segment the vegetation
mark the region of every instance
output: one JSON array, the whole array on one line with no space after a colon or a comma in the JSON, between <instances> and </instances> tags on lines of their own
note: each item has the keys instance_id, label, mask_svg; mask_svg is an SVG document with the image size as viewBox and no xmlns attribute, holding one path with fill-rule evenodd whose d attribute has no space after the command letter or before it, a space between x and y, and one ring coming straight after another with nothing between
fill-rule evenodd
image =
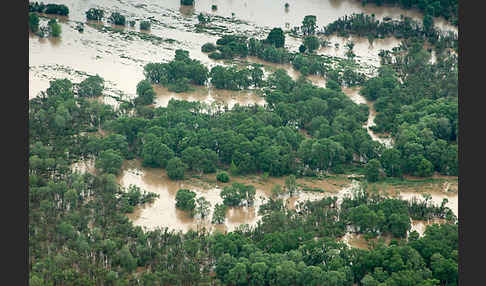
<instances>
[{"instance_id":1,"label":"vegetation","mask_svg":"<svg viewBox=\"0 0 486 286\"><path fill-rule=\"evenodd\" d=\"M118 25L125 26L126 24L126 17L118 12L113 12L108 19L109 22L113 24Z\"/></svg>"},{"instance_id":2,"label":"vegetation","mask_svg":"<svg viewBox=\"0 0 486 286\"><path fill-rule=\"evenodd\" d=\"M224 183L229 182L230 178L227 172L221 172L217 174L216 179L219 181Z\"/></svg>"},{"instance_id":3,"label":"vegetation","mask_svg":"<svg viewBox=\"0 0 486 286\"><path fill-rule=\"evenodd\" d=\"M54 37L59 37L61 33L61 27L59 23L58 23L56 19L50 19L48 23L49 31L50 31L50 35Z\"/></svg>"},{"instance_id":4,"label":"vegetation","mask_svg":"<svg viewBox=\"0 0 486 286\"><path fill-rule=\"evenodd\" d=\"M104 16L104 10L95 8L90 8L89 10L85 12L87 20L101 21Z\"/></svg>"},{"instance_id":5,"label":"vegetation","mask_svg":"<svg viewBox=\"0 0 486 286\"><path fill-rule=\"evenodd\" d=\"M97 75L93 76L89 76L78 84L77 88L77 92L78 96L83 97L96 97L101 96L104 89L104 79Z\"/></svg>"},{"instance_id":6,"label":"vegetation","mask_svg":"<svg viewBox=\"0 0 486 286\"><path fill-rule=\"evenodd\" d=\"M150 30L151 26L151 22L149 21L141 21L140 24L140 30Z\"/></svg>"},{"instance_id":7,"label":"vegetation","mask_svg":"<svg viewBox=\"0 0 486 286\"><path fill-rule=\"evenodd\" d=\"M458 109L457 104L457 56L436 48L436 61L431 64L429 52L423 49L424 36L406 37L399 48L381 53L382 66L372 78L366 78L356 70L352 57L336 63L327 58L309 53L293 54L266 41L231 35L218 39L216 53L226 58L252 55L278 62L289 62L304 75L315 74L326 78L326 88L316 87L303 77L295 81L282 69L277 69L264 80L262 66L236 67L213 67L210 73L200 62L190 59L187 51L177 50L174 59L167 63L149 63L144 68L145 79L137 85L137 96L118 109L88 98L102 95L105 80L98 76L88 77L77 85L66 79L56 79L39 96L29 100L29 257L28 262L29 280L32 285L349 285L458 285L458 221L452 210L446 207L447 199L439 205L432 204L430 195L409 201L379 195L362 184L348 198L326 197L320 200L299 202L290 210L280 196L295 194L301 187L296 178L328 175L353 169L371 182L385 177L400 177L404 174L430 176L434 171L457 176ZM135 186L121 187L117 182L124 160L140 158L144 167L165 168L170 179L180 180L187 176L229 169L230 174L263 174L262 178L287 175L284 187L275 184L271 196L257 210L262 219L254 226L242 225L234 231L209 233L205 228L183 232L162 228L151 230L136 226L125 216L137 207L158 197ZM171 100L167 107L151 107L155 93L151 84L162 84L181 91L191 84L203 86L208 81L223 88L261 87L267 106L237 106L223 110L197 102ZM255 186L232 182L219 193L224 203L215 205L211 220L215 224L223 224L228 208L254 205L256 191ZM369 112L367 105L355 105L342 91L343 85L362 85L360 93L372 102L377 112L375 132L389 132L394 139L393 147L387 148L372 139L363 127ZM212 205L190 189L180 189L176 194L176 207L202 219L208 219ZM349 232L363 235L369 242L369 250L350 247L340 240ZM442 219L445 223L428 225L423 235L411 231L411 220ZM96 170L93 174L70 171L73 163L89 159L94 160ZM316 35L315 16L307 16L304 27L307 39ZM228 173L220 171L215 178L228 182ZM424 30L431 31L430 19L424 19ZM383 237L392 237L391 243L385 243Z\"/></svg>"},{"instance_id":8,"label":"vegetation","mask_svg":"<svg viewBox=\"0 0 486 286\"><path fill-rule=\"evenodd\" d=\"M201 51L206 53L210 53L216 50L216 46L214 44L210 43L208 43L204 44L201 48Z\"/></svg>"},{"instance_id":9,"label":"vegetation","mask_svg":"<svg viewBox=\"0 0 486 286\"><path fill-rule=\"evenodd\" d=\"M179 49L175 51L175 57L171 62L165 63L150 63L144 66L144 74L146 78L150 83L164 85L168 86L170 90L177 92L184 92L189 90L190 88L189 84L200 85L205 85L208 78L208 69L197 60L191 59L189 57L189 51Z\"/></svg>"},{"instance_id":10,"label":"vegetation","mask_svg":"<svg viewBox=\"0 0 486 286\"><path fill-rule=\"evenodd\" d=\"M33 33L37 33L39 30L39 18L37 14L31 12L30 14L29 12L29 28Z\"/></svg>"},{"instance_id":11,"label":"vegetation","mask_svg":"<svg viewBox=\"0 0 486 286\"><path fill-rule=\"evenodd\" d=\"M263 217L258 225L223 234L216 232L210 235L206 230L190 231L185 233L162 229L146 230L134 225L124 215L136 205L153 199L156 195L144 195L135 186L124 190L117 184L114 176L103 172L116 171L116 164L125 154L138 154L149 140L148 133L163 139L162 143L174 150L175 156L167 162L168 174L170 166L185 164L178 157L189 143L209 147L212 135L219 140L217 156L229 164L234 160L243 172L251 164L251 153L263 148L260 161L268 165L266 169L280 170L272 167L304 140L292 129L281 125L284 117L258 107L239 107L224 113L202 113L198 103L171 100L167 108L155 108L153 119L118 114L109 106L77 96L70 80L60 79L52 82L44 94L29 101L29 235L29 278L32 284L50 281L60 284L75 284L84 281L89 284L130 283L136 278L144 285L158 280L163 285L220 284L233 286L236 280L242 285L349 285L355 283L366 285L455 285L458 277L458 227L450 209L425 202L410 202L376 196L363 189L350 198L344 198L339 209L335 197L298 203L295 210L285 208L281 199L270 199L259 209ZM336 90L312 88L307 83L297 82L288 94L279 88L273 91L272 107L293 99L299 107L298 91L303 90L325 101L329 104L345 101L345 106L353 106L352 102L346 102ZM388 244L379 242L369 250L350 248L339 240L349 227L358 233L404 237L401 241ZM250 185L234 184L221 193L228 205L251 204L253 189ZM96 175L72 173L69 166L73 161L94 156L101 164ZM423 236L412 233L406 236L411 219L446 218L450 223L428 226ZM176 194L183 207L196 209L196 196L186 189L186 197ZM224 223L225 205L216 205L212 220L216 223ZM101 126L111 135L106 138L79 133L97 129ZM341 113L351 111L330 104L327 112ZM303 117L299 120L313 122L308 126L320 126L316 120ZM202 213L208 213L201 199ZM192 130L197 136L191 135L185 130ZM274 151L288 147L280 154ZM233 151L241 154L232 157ZM137 266L144 270L136 272ZM274 81L279 81L278 73Z\"/></svg>"},{"instance_id":12,"label":"vegetation","mask_svg":"<svg viewBox=\"0 0 486 286\"><path fill-rule=\"evenodd\" d=\"M194 5L194 0L182 0L180 1L181 5Z\"/></svg>"},{"instance_id":13,"label":"vegetation","mask_svg":"<svg viewBox=\"0 0 486 286\"><path fill-rule=\"evenodd\" d=\"M216 204L214 208L213 216L212 219L212 223L215 224L222 224L224 223L227 209L227 206L223 204Z\"/></svg>"},{"instance_id":14,"label":"vegetation","mask_svg":"<svg viewBox=\"0 0 486 286\"><path fill-rule=\"evenodd\" d=\"M447 48L451 48L458 52L458 34L449 31L444 32L434 27L432 18L425 16L423 23L419 23L408 17L404 17L400 20L395 20L381 21L372 16L362 13L360 14L354 14L340 18L324 27L324 35L330 35L335 33L340 36L345 37L351 35L355 35L368 38L370 42L378 38L383 38L392 36L401 39L418 39L426 40L437 49L438 53L440 53Z\"/></svg>"},{"instance_id":15,"label":"vegetation","mask_svg":"<svg viewBox=\"0 0 486 286\"><path fill-rule=\"evenodd\" d=\"M196 206L196 200L195 202L196 193L188 189L179 189L176 194L176 207L182 210L191 212L191 213L195 210Z\"/></svg>"},{"instance_id":16,"label":"vegetation","mask_svg":"<svg viewBox=\"0 0 486 286\"><path fill-rule=\"evenodd\" d=\"M447 20L453 24L457 26L458 22L458 0L447 0L443 1L427 0L406 1L400 0L361 0L362 4L365 5L368 3L373 3L379 6L383 4L395 4L407 9L414 8L418 9L427 16L439 17L443 17Z\"/></svg>"},{"instance_id":17,"label":"vegetation","mask_svg":"<svg viewBox=\"0 0 486 286\"><path fill-rule=\"evenodd\" d=\"M276 47L274 48L281 48L285 46L285 35L282 29L280 28L273 28L268 35L265 41L265 43L271 44L272 45Z\"/></svg>"},{"instance_id":18,"label":"vegetation","mask_svg":"<svg viewBox=\"0 0 486 286\"><path fill-rule=\"evenodd\" d=\"M29 2L29 12L35 12L39 13L52 14L64 16L68 16L69 14L69 10L67 6L62 4L44 4L43 2L37 3L39 2Z\"/></svg>"}]
</instances>

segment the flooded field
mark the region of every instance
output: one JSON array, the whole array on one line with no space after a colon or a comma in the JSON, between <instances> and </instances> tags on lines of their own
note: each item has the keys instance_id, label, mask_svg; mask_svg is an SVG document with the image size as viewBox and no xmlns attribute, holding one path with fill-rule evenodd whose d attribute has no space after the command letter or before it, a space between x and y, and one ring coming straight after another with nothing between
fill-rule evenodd
<instances>
[{"instance_id":1,"label":"flooded field","mask_svg":"<svg viewBox=\"0 0 486 286\"><path fill-rule=\"evenodd\" d=\"M208 228L231 231L241 224L255 225L260 218L257 212L260 205L271 196L271 189L276 184L284 185L285 178L268 178L265 182L256 177L250 178L234 178L228 183L221 183L213 180L214 174L204 176L204 180L191 178L183 181L170 181L164 169L143 168L138 160L125 162L122 174L118 178L120 185L126 187L133 184L147 191L154 192L161 196L152 203L135 208L134 213L128 215L135 225L139 225L152 229L158 227L167 227L172 229L185 231L203 226ZM223 202L219 194L224 187L234 182L254 185L256 189L255 202L253 206L235 207L228 208L225 224L220 226L211 224L212 211L215 204ZM282 197L291 209L298 201L317 200L326 196L340 196L349 195L349 190L356 186L356 180L350 183L346 180L323 181L298 179L297 183L306 187L323 189L327 192L301 192L292 198ZM186 188L196 192L197 196L202 196L211 203L211 213L208 219L204 220L190 217L187 213L179 210L175 206L175 196L178 189Z\"/></svg>"}]
</instances>

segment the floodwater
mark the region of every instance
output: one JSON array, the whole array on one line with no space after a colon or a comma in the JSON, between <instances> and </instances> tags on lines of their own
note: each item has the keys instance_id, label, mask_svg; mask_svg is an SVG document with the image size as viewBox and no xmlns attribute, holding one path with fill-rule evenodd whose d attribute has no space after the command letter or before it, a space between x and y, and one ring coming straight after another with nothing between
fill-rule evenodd
<instances>
[{"instance_id":1,"label":"floodwater","mask_svg":"<svg viewBox=\"0 0 486 286\"><path fill-rule=\"evenodd\" d=\"M208 229L217 229L223 231L233 231L241 224L256 225L257 221L261 218L258 214L258 209L271 195L271 190L274 184L284 185L285 178L268 178L266 182L257 183L251 180L239 179L233 179L228 183L217 183L217 185L206 184L202 181L189 179L178 181L170 180L164 169L146 168L142 167L139 159L125 162L122 172L118 179L120 185L126 187L132 184L137 186L144 190L156 193L160 195L153 203L142 206L136 207L133 213L128 215L134 224L152 229L159 227L167 227L171 229L185 231L204 226ZM254 185L256 189L255 202L253 206L233 207L228 208L224 225L214 225L210 223L214 207L218 203L222 204L222 200L219 194L223 187L229 185L233 182L237 182ZM211 214L204 220L197 218L192 218L185 212L175 208L175 197L178 189L186 188L196 192L197 197L202 196L211 203ZM336 196L341 197L349 194L349 188L356 186L356 180L335 192L337 187L331 187L329 183L323 181L321 188L325 187L326 192L300 192L292 198L286 196L282 197L290 208L294 208L297 201L316 200L328 196ZM305 182L300 178L297 183L303 183L312 187L319 186L319 182Z\"/></svg>"},{"instance_id":2,"label":"floodwater","mask_svg":"<svg viewBox=\"0 0 486 286\"><path fill-rule=\"evenodd\" d=\"M370 43L368 39L364 37L351 36L347 38L336 36L338 35L332 35L330 36L321 36L320 38L329 41L329 45L326 47L322 47L316 52L317 54L331 56L343 58L347 58L346 53L348 50L345 45L349 42L353 42L354 46L352 51L356 55L355 60L361 63L365 63L372 66L380 66L380 59L379 54L381 50L390 50L396 47L400 46L401 40L394 37L389 37L382 39L375 39Z\"/></svg>"},{"instance_id":3,"label":"floodwater","mask_svg":"<svg viewBox=\"0 0 486 286\"><path fill-rule=\"evenodd\" d=\"M197 101L211 105L213 104L222 106L227 105L230 110L237 104L241 106L247 106L256 104L261 106L265 106L266 102L264 98L257 95L253 90L246 90L236 91L216 89L211 87L207 88L196 87L195 91L179 93L169 91L168 88L158 85L153 85L156 95L154 106L159 107L166 107L171 99L174 99L190 101Z\"/></svg>"}]
</instances>

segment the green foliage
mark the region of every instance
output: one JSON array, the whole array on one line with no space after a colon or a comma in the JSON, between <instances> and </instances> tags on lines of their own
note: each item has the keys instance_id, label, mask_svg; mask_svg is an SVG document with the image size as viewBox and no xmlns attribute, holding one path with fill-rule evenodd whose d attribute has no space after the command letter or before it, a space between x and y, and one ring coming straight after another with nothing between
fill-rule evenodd
<instances>
[{"instance_id":1,"label":"green foliage","mask_svg":"<svg viewBox=\"0 0 486 286\"><path fill-rule=\"evenodd\" d=\"M143 164L147 166L166 168L168 164L169 160L173 158L175 154L167 145L163 143L163 139L154 134L150 133L144 136L142 152Z\"/></svg>"},{"instance_id":2,"label":"green foliage","mask_svg":"<svg viewBox=\"0 0 486 286\"><path fill-rule=\"evenodd\" d=\"M252 73L249 69L243 68L238 70L236 66L225 67L218 65L212 68L209 75L211 78L211 84L215 87L219 89L226 89L235 90L246 89L254 82L252 79ZM261 77L256 79L257 82L261 81Z\"/></svg>"},{"instance_id":3,"label":"green foliage","mask_svg":"<svg viewBox=\"0 0 486 286\"><path fill-rule=\"evenodd\" d=\"M201 51L206 53L210 53L216 50L216 46L212 43L206 43L201 47Z\"/></svg>"},{"instance_id":4,"label":"green foliage","mask_svg":"<svg viewBox=\"0 0 486 286\"><path fill-rule=\"evenodd\" d=\"M205 85L208 78L208 69L198 61L189 58L189 51L179 49L175 51L175 59L167 63L150 63L144 66L144 74L147 80L148 80L152 83L164 85L168 85L170 90L177 92L183 92L188 91L190 87L189 84L201 85Z\"/></svg>"},{"instance_id":5,"label":"green foliage","mask_svg":"<svg viewBox=\"0 0 486 286\"><path fill-rule=\"evenodd\" d=\"M152 104L156 95L156 94L149 80L141 80L137 85L136 91L138 96L136 97L134 101L136 105L145 105Z\"/></svg>"},{"instance_id":6,"label":"green foliage","mask_svg":"<svg viewBox=\"0 0 486 286\"><path fill-rule=\"evenodd\" d=\"M104 88L104 79L97 75L93 76L89 76L78 84L77 88L77 92L78 96L83 97L96 97L101 96Z\"/></svg>"},{"instance_id":7,"label":"green foliage","mask_svg":"<svg viewBox=\"0 0 486 286\"><path fill-rule=\"evenodd\" d=\"M182 5L194 5L194 0L181 0L180 3Z\"/></svg>"},{"instance_id":8,"label":"green foliage","mask_svg":"<svg viewBox=\"0 0 486 286\"><path fill-rule=\"evenodd\" d=\"M289 175L285 180L285 186L287 193L288 191L289 196L293 196L297 191L297 187L296 178L294 175Z\"/></svg>"},{"instance_id":9,"label":"green foliage","mask_svg":"<svg viewBox=\"0 0 486 286\"><path fill-rule=\"evenodd\" d=\"M375 182L379 180L380 178L381 164L379 160L375 159L371 159L366 165L365 170L365 176L368 182Z\"/></svg>"},{"instance_id":10,"label":"green foliage","mask_svg":"<svg viewBox=\"0 0 486 286\"><path fill-rule=\"evenodd\" d=\"M215 224L222 224L224 223L227 209L227 206L223 204L216 204L214 208L213 216L212 219L212 223Z\"/></svg>"},{"instance_id":11,"label":"green foliage","mask_svg":"<svg viewBox=\"0 0 486 286\"><path fill-rule=\"evenodd\" d=\"M265 43L271 44L277 48L281 48L285 46L285 35L282 29L280 28L273 28L268 35L265 41Z\"/></svg>"},{"instance_id":12,"label":"green foliage","mask_svg":"<svg viewBox=\"0 0 486 286\"><path fill-rule=\"evenodd\" d=\"M29 12L35 12L48 14L52 14L64 16L68 16L69 14L69 10L67 6L62 4L44 4L43 2L37 3L39 2L29 2Z\"/></svg>"},{"instance_id":13,"label":"green foliage","mask_svg":"<svg viewBox=\"0 0 486 286\"><path fill-rule=\"evenodd\" d=\"M304 40L303 44L306 48L306 52L307 51L310 53L314 52L316 50L320 47L320 43L317 37L313 36L308 36L304 38Z\"/></svg>"},{"instance_id":14,"label":"green foliage","mask_svg":"<svg viewBox=\"0 0 486 286\"><path fill-rule=\"evenodd\" d=\"M125 26L126 24L126 17L118 12L112 12L112 13L108 19L109 22L116 25L120 25Z\"/></svg>"},{"instance_id":15,"label":"green foliage","mask_svg":"<svg viewBox=\"0 0 486 286\"><path fill-rule=\"evenodd\" d=\"M216 179L219 181L224 183L229 182L230 178L228 174L229 173L223 172L221 172L217 174Z\"/></svg>"},{"instance_id":16,"label":"green foliage","mask_svg":"<svg viewBox=\"0 0 486 286\"><path fill-rule=\"evenodd\" d=\"M220 193L220 195L223 200L223 204L227 206L239 206L244 204L248 206L253 205L254 199L256 192L255 187L251 185L247 185L235 182L231 186L227 186L223 188L223 189Z\"/></svg>"},{"instance_id":17,"label":"green foliage","mask_svg":"<svg viewBox=\"0 0 486 286\"><path fill-rule=\"evenodd\" d=\"M29 14L29 26L30 30L34 33L37 33L39 29L39 18L37 14L32 12L30 13Z\"/></svg>"},{"instance_id":18,"label":"green foliage","mask_svg":"<svg viewBox=\"0 0 486 286\"><path fill-rule=\"evenodd\" d=\"M123 162L123 158L121 154L117 151L112 149L107 149L109 150L102 151L97 159L95 163L95 167L102 172L114 174L118 174L120 171Z\"/></svg>"},{"instance_id":19,"label":"green foliage","mask_svg":"<svg viewBox=\"0 0 486 286\"><path fill-rule=\"evenodd\" d=\"M176 207L182 210L191 212L191 214L196 207L195 196L196 198L196 193L188 189L179 189L176 194L175 201L176 199Z\"/></svg>"},{"instance_id":20,"label":"green foliage","mask_svg":"<svg viewBox=\"0 0 486 286\"><path fill-rule=\"evenodd\" d=\"M101 21L104 16L104 10L95 8L90 8L89 10L85 12L87 20Z\"/></svg>"},{"instance_id":21,"label":"green foliage","mask_svg":"<svg viewBox=\"0 0 486 286\"><path fill-rule=\"evenodd\" d=\"M198 215L203 219L209 215L211 205L209 201L208 201L203 197L198 197L196 200L196 205L194 211L195 215Z\"/></svg>"},{"instance_id":22,"label":"green foliage","mask_svg":"<svg viewBox=\"0 0 486 286\"><path fill-rule=\"evenodd\" d=\"M59 37L61 33L61 27L59 23L58 23L56 19L50 19L48 23L49 28L50 32L50 36L51 35L54 37Z\"/></svg>"},{"instance_id":23,"label":"green foliage","mask_svg":"<svg viewBox=\"0 0 486 286\"><path fill-rule=\"evenodd\" d=\"M217 5L214 5L214 3L211 7L211 9L214 10L212 11L217 10Z\"/></svg>"},{"instance_id":24,"label":"green foliage","mask_svg":"<svg viewBox=\"0 0 486 286\"><path fill-rule=\"evenodd\" d=\"M317 26L316 21L316 16L312 15L308 15L304 17L302 24L301 29L305 37L306 36L314 35L316 31Z\"/></svg>"},{"instance_id":25,"label":"green foliage","mask_svg":"<svg viewBox=\"0 0 486 286\"><path fill-rule=\"evenodd\" d=\"M141 21L140 24L140 30L150 30L151 26L151 22L149 21Z\"/></svg>"},{"instance_id":26,"label":"green foliage","mask_svg":"<svg viewBox=\"0 0 486 286\"><path fill-rule=\"evenodd\" d=\"M176 157L175 157L168 160L167 165L167 174L171 180L181 180L184 178L184 174L186 167L186 166L180 158Z\"/></svg>"}]
</instances>

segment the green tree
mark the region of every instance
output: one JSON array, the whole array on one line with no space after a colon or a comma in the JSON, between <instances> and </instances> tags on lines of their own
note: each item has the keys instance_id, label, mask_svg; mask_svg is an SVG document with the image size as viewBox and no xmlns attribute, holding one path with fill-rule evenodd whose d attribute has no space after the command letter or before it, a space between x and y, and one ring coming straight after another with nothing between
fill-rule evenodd
<instances>
[{"instance_id":1,"label":"green tree","mask_svg":"<svg viewBox=\"0 0 486 286\"><path fill-rule=\"evenodd\" d=\"M104 88L104 79L97 75L93 76L90 76L80 82L77 88L77 92L78 96L83 97L96 97L101 96Z\"/></svg>"},{"instance_id":2,"label":"green tree","mask_svg":"<svg viewBox=\"0 0 486 286\"><path fill-rule=\"evenodd\" d=\"M35 13L29 13L29 26L30 30L34 33L37 33L39 29L39 18L37 14Z\"/></svg>"},{"instance_id":3,"label":"green tree","mask_svg":"<svg viewBox=\"0 0 486 286\"><path fill-rule=\"evenodd\" d=\"M117 151L112 149L107 149L109 150L102 151L97 159L96 158L95 165L96 169L98 169L105 173L118 174L120 171L123 162L123 158L121 154Z\"/></svg>"},{"instance_id":4,"label":"green tree","mask_svg":"<svg viewBox=\"0 0 486 286\"><path fill-rule=\"evenodd\" d=\"M136 91L138 96L135 100L136 105L137 104L144 105L152 104L154 100L156 94L152 86L148 80L141 80L137 85Z\"/></svg>"},{"instance_id":5,"label":"green tree","mask_svg":"<svg viewBox=\"0 0 486 286\"><path fill-rule=\"evenodd\" d=\"M180 180L184 178L184 174L186 167L186 166L179 157L174 157L168 161L167 164L167 173L170 179L175 180Z\"/></svg>"},{"instance_id":6,"label":"green tree","mask_svg":"<svg viewBox=\"0 0 486 286\"><path fill-rule=\"evenodd\" d=\"M94 8L90 8L89 10L85 12L87 20L90 20L101 21L104 15L104 11L101 9Z\"/></svg>"},{"instance_id":7,"label":"green tree","mask_svg":"<svg viewBox=\"0 0 486 286\"><path fill-rule=\"evenodd\" d=\"M54 37L59 37L61 33L61 27L59 23L58 23L56 19L53 19L49 20L48 24L50 32L50 34Z\"/></svg>"},{"instance_id":8,"label":"green tree","mask_svg":"<svg viewBox=\"0 0 486 286\"><path fill-rule=\"evenodd\" d=\"M318 49L320 45L320 43L317 37L313 36L308 36L304 38L304 42L303 44L308 52L311 53Z\"/></svg>"},{"instance_id":9,"label":"green tree","mask_svg":"<svg viewBox=\"0 0 486 286\"><path fill-rule=\"evenodd\" d=\"M213 216L212 219L212 223L217 224L222 224L224 223L227 209L227 206L223 204L216 204L214 208Z\"/></svg>"},{"instance_id":10,"label":"green tree","mask_svg":"<svg viewBox=\"0 0 486 286\"><path fill-rule=\"evenodd\" d=\"M365 170L365 176L368 182L375 182L379 180L380 176L381 164L379 160L375 159L371 159L366 165Z\"/></svg>"},{"instance_id":11,"label":"green tree","mask_svg":"<svg viewBox=\"0 0 486 286\"><path fill-rule=\"evenodd\" d=\"M303 21L302 24L301 29L305 36L312 35L314 35L317 27L316 20L316 16L312 15L309 15L305 16Z\"/></svg>"},{"instance_id":12,"label":"green tree","mask_svg":"<svg viewBox=\"0 0 486 286\"><path fill-rule=\"evenodd\" d=\"M210 211L211 203L201 196L196 199L196 201L195 214L198 215L203 219L209 215Z\"/></svg>"},{"instance_id":13,"label":"green tree","mask_svg":"<svg viewBox=\"0 0 486 286\"><path fill-rule=\"evenodd\" d=\"M285 180L285 186L286 190L289 194L289 196L293 196L297 190L297 186L296 179L295 175L289 175Z\"/></svg>"},{"instance_id":14,"label":"green tree","mask_svg":"<svg viewBox=\"0 0 486 286\"><path fill-rule=\"evenodd\" d=\"M273 28L268 35L265 42L275 46L277 48L283 48L285 44L285 35L282 29L280 28Z\"/></svg>"},{"instance_id":15,"label":"green tree","mask_svg":"<svg viewBox=\"0 0 486 286\"><path fill-rule=\"evenodd\" d=\"M151 26L151 22L149 21L141 21L140 24L140 30L150 30Z\"/></svg>"},{"instance_id":16,"label":"green tree","mask_svg":"<svg viewBox=\"0 0 486 286\"><path fill-rule=\"evenodd\" d=\"M192 215L192 213L196 207L195 199L196 195L196 193L188 189L179 189L176 194L175 201L176 199L176 207L182 210L191 212Z\"/></svg>"},{"instance_id":17,"label":"green tree","mask_svg":"<svg viewBox=\"0 0 486 286\"><path fill-rule=\"evenodd\" d=\"M118 12L113 12L108 19L109 22L116 25L120 25L125 26L126 24L126 17Z\"/></svg>"}]
</instances>

